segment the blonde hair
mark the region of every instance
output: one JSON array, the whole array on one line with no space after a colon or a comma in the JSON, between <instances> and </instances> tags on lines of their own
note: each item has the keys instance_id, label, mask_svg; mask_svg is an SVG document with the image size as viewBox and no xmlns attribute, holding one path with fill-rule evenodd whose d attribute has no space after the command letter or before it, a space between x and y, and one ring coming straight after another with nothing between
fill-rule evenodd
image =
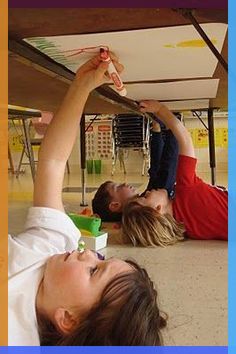
<instances>
[{"instance_id":1,"label":"blonde hair","mask_svg":"<svg viewBox=\"0 0 236 354\"><path fill-rule=\"evenodd\" d=\"M184 238L185 229L183 224L178 222L169 214L162 215L156 210L148 206L142 206L135 200L127 203L123 210L122 227L124 237L128 237L132 242L134 246L138 244L145 246L161 246L163 247L177 243L179 241L183 241L185 237Z\"/></svg>"}]
</instances>

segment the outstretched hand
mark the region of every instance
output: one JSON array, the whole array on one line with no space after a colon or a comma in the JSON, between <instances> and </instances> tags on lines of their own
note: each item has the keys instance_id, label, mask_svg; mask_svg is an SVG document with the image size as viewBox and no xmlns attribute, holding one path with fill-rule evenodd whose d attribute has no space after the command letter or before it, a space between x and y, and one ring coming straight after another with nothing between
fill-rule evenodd
<instances>
[{"instance_id":1,"label":"outstretched hand","mask_svg":"<svg viewBox=\"0 0 236 354\"><path fill-rule=\"evenodd\" d=\"M78 70L76 74L76 78L75 80L79 82L90 92L96 88L110 81L109 77L106 73L108 68L108 63L102 61L102 60L98 54L96 57L94 57L81 66ZM114 53L110 52L109 54L118 73L120 74L123 70L124 69L123 65L119 63L118 59L115 55Z\"/></svg>"},{"instance_id":2,"label":"outstretched hand","mask_svg":"<svg viewBox=\"0 0 236 354\"><path fill-rule=\"evenodd\" d=\"M163 104L158 101L154 100L144 100L139 102L140 111L144 113L146 112L155 113L157 114L159 119L164 123L167 128L171 130L178 142L179 150L179 154L191 157L195 157L194 147L192 141L191 137L189 133L185 127L167 107Z\"/></svg>"},{"instance_id":3,"label":"outstretched hand","mask_svg":"<svg viewBox=\"0 0 236 354\"><path fill-rule=\"evenodd\" d=\"M61 105L48 128L41 146L36 178L34 186L34 206L47 207L64 211L62 199L62 190L63 180L66 163L71 153L77 134L82 113L89 94L92 90L108 81L108 75L105 74L108 68L107 63L103 62L98 55L88 61L78 69L76 76L69 89ZM122 72L123 67L118 61L117 57L113 53L109 53L118 72Z\"/></svg>"}]
</instances>

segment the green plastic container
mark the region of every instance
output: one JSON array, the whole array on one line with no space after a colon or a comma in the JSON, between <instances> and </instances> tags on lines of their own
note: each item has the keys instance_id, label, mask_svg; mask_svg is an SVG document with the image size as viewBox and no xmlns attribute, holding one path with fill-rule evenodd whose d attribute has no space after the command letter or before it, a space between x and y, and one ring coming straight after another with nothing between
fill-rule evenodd
<instances>
[{"instance_id":1,"label":"green plastic container","mask_svg":"<svg viewBox=\"0 0 236 354\"><path fill-rule=\"evenodd\" d=\"M92 174L93 172L93 160L87 160L86 163L87 172L88 174Z\"/></svg>"},{"instance_id":2,"label":"green plastic container","mask_svg":"<svg viewBox=\"0 0 236 354\"><path fill-rule=\"evenodd\" d=\"M101 226L101 219L96 217L88 217L83 215L79 215L74 213L69 213L68 215L74 223L78 229L87 231L91 236L95 236L95 237L99 235L99 230Z\"/></svg>"},{"instance_id":3,"label":"green plastic container","mask_svg":"<svg viewBox=\"0 0 236 354\"><path fill-rule=\"evenodd\" d=\"M100 160L94 160L94 166L95 174L101 174L101 169L102 161Z\"/></svg>"}]
</instances>

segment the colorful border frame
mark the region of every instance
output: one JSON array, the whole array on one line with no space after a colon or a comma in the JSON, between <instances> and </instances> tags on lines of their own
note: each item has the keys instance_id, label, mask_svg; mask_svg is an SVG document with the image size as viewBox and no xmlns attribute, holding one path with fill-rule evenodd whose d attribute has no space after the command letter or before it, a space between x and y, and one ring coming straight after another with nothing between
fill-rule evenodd
<instances>
[{"instance_id":1,"label":"colorful border frame","mask_svg":"<svg viewBox=\"0 0 236 354\"><path fill-rule=\"evenodd\" d=\"M236 190L235 186L236 174L236 156L235 152L236 138L236 123L235 110L236 103L233 92L236 92L236 75L234 67L234 63L236 63L236 50L233 43L233 38L235 31L235 20L236 6L233 0L229 0L229 21L230 25L229 44L229 66L230 70L229 83L229 271L230 269L229 281L229 353L234 354L236 351L236 337L234 328L236 327L236 308L234 301L236 297L235 255L236 242L235 235L236 224L234 215L236 208ZM43 0L39 1L25 0L9 0L9 7L27 7L31 8L35 7L39 8L48 7L150 7L180 7L203 8L227 8L227 0L206 0L199 1L195 0L175 1L140 0L126 0L125 5L120 2L113 0L112 5L110 0L90 1L66 0ZM160 347L156 348L152 347L125 347L124 349L128 354L137 353L184 354L224 354L228 353L228 347ZM3 347L0 352L11 354L30 354L43 353L47 354L54 353L75 353L88 354L100 349L100 347L64 347ZM7 200L4 193L6 193L6 183L7 159L6 150L2 149L3 144L0 144L1 154L0 192L2 197L4 196L2 205L7 206ZM1 311L1 324L4 323L5 327L0 326L0 345L6 345L6 337L3 336L7 329L7 320L3 322L3 309L6 308L7 301L6 296L0 297ZM4 26L3 33L6 38L6 29L5 29L7 18L6 0L1 0L0 11L0 20L1 26ZM7 82L4 76L7 71L7 63L1 66L1 97L7 97ZM103 354L113 353L118 354L120 347L102 347ZM0 132L4 131L3 139L6 146L7 140L6 136L7 132L5 123L1 119ZM4 230L4 235L7 228L7 223L5 217L0 231ZM3 267L0 268L1 272L6 263L6 251L1 249L0 255L5 255ZM4 56L7 47L5 46L1 51L1 63ZM7 111L3 109L4 118L7 123ZM5 39L0 38L0 45L5 45ZM1 247L2 245L2 236L1 238ZM4 290L6 293L6 286Z\"/></svg>"},{"instance_id":2,"label":"colorful border frame","mask_svg":"<svg viewBox=\"0 0 236 354\"><path fill-rule=\"evenodd\" d=\"M120 354L121 348L113 346L115 347L8 347L6 351L2 351L3 354L63 354L67 353L74 354L92 354L95 352L102 352L102 354ZM122 350L127 354L228 354L228 347L122 347Z\"/></svg>"},{"instance_id":3,"label":"colorful border frame","mask_svg":"<svg viewBox=\"0 0 236 354\"><path fill-rule=\"evenodd\" d=\"M229 354L233 354L236 353L236 308L235 304L236 294L236 264L235 260L236 252L236 220L235 216L236 206L236 132L236 102L235 98L236 86L236 69L235 65L236 61L236 53L235 42L236 26L235 19L236 5L234 0L229 0L229 8L228 12L230 28L229 33L229 82L228 86L229 92L229 119L228 123L229 129L228 168L229 203L229 264L229 295L228 318L229 350Z\"/></svg>"},{"instance_id":4,"label":"colorful border frame","mask_svg":"<svg viewBox=\"0 0 236 354\"><path fill-rule=\"evenodd\" d=\"M0 329L0 346L7 345L7 314L8 305L7 276L7 265L8 261L7 256L7 251L8 209L7 198L8 200L7 187L8 162L7 153L7 145L8 141L7 130L7 102L8 98L7 95L8 87L7 83L8 63L8 55L7 51L8 47L7 39L8 23L8 9L6 0L1 0L0 3L0 73L1 80L0 78L0 190L1 202L0 233L0 312L1 316Z\"/></svg>"},{"instance_id":5,"label":"colorful border frame","mask_svg":"<svg viewBox=\"0 0 236 354\"><path fill-rule=\"evenodd\" d=\"M56 0L43 0L39 1L35 0L9 0L9 7L27 7L31 8L38 7L36 8L63 7L72 7L79 8L77 7L98 8L105 7L112 8L110 7L119 8L130 8L134 7L137 8L141 7L146 8L154 8L158 7L171 8L227 8L228 0L145 0L128 0L124 1L110 0L98 0L100 1L92 0L87 1L81 0Z\"/></svg>"}]
</instances>

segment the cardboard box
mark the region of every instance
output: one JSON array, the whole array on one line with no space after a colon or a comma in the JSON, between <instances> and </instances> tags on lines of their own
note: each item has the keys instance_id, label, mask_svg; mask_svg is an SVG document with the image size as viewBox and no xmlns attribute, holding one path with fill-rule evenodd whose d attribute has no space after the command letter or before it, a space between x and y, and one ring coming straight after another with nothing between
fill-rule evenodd
<instances>
[{"instance_id":1,"label":"cardboard box","mask_svg":"<svg viewBox=\"0 0 236 354\"><path fill-rule=\"evenodd\" d=\"M81 234L81 237L80 242L82 239L85 243L85 248L97 251L106 247L107 245L107 243L108 233L101 231L100 231L98 236L94 237L95 236L90 236Z\"/></svg>"}]
</instances>

